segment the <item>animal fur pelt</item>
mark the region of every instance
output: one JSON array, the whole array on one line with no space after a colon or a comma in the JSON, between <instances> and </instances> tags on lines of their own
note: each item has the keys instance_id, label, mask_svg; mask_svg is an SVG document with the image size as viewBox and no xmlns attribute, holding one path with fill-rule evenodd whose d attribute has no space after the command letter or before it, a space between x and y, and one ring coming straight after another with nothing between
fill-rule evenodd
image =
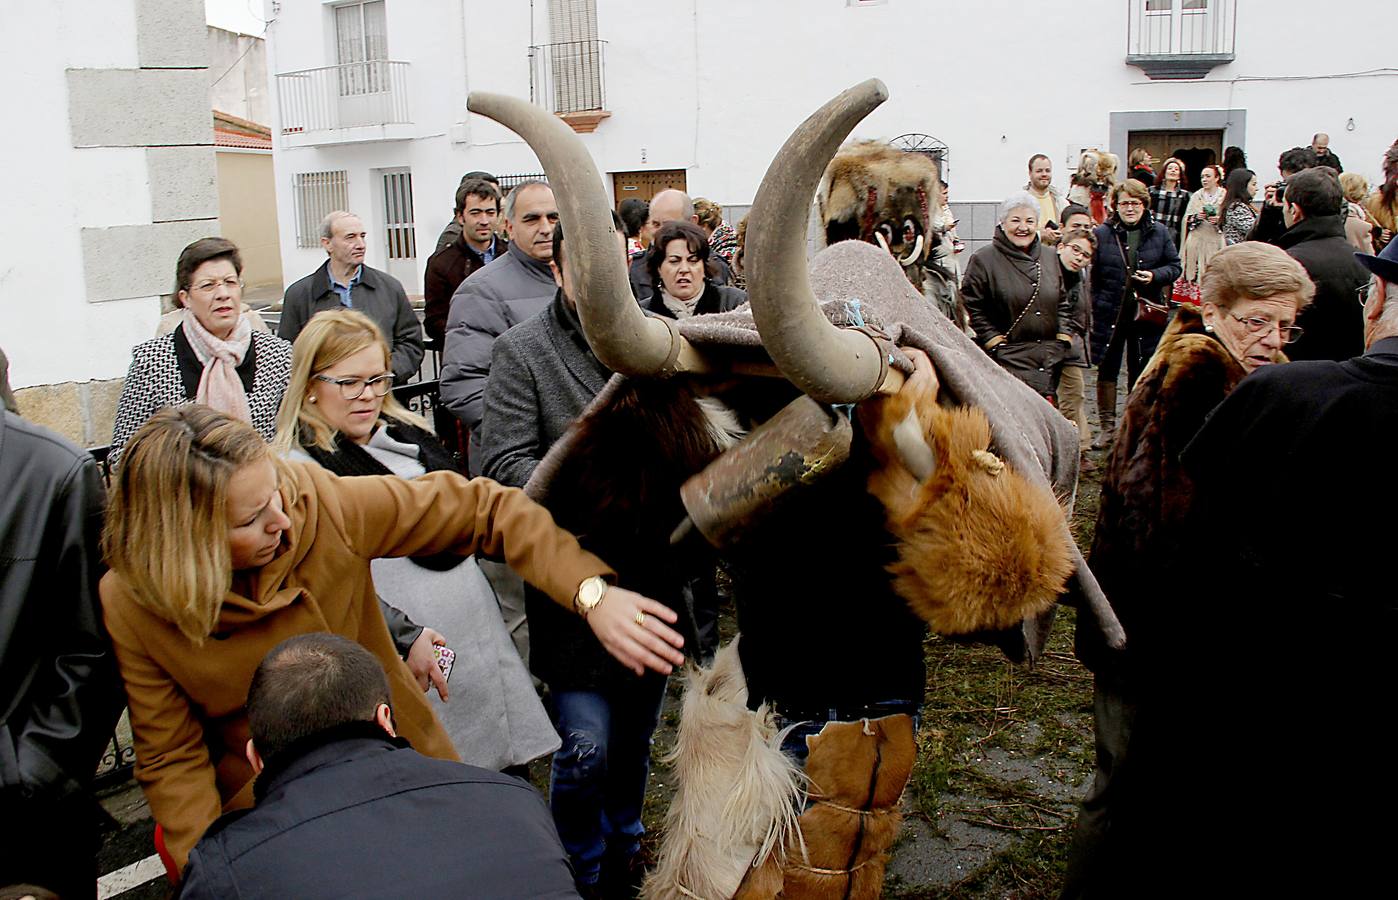
<instances>
[{"instance_id":1,"label":"animal fur pelt","mask_svg":"<svg viewBox=\"0 0 1398 900\"><path fill-rule=\"evenodd\" d=\"M680 900L697 897L706 900L732 897L754 860L782 859L787 845L796 835L796 821L803 802L804 780L799 768L780 749L782 738L765 706L754 712L747 708L748 694L735 640L718 652L711 668L689 670L676 746L666 759L674 764L678 787L666 817L666 830L656 867L646 876L641 895L650 900Z\"/></svg>"},{"instance_id":2,"label":"animal fur pelt","mask_svg":"<svg viewBox=\"0 0 1398 900\"><path fill-rule=\"evenodd\" d=\"M819 734L808 739L807 776L809 780L809 806L799 819L799 836L804 842L804 848L788 843L784 860L774 853L748 873L734 900L796 900L832 898L880 898L888 855L902 825L898 805L916 756L912 719L904 714L869 720L827 723Z\"/></svg>"},{"instance_id":3,"label":"animal fur pelt","mask_svg":"<svg viewBox=\"0 0 1398 900\"><path fill-rule=\"evenodd\" d=\"M1065 512L1046 486L1029 482L990 451L991 429L983 412L967 407L945 409L938 404L936 375L925 354L914 350L915 373L896 396L869 400L859 406L861 423L880 464L869 476L869 489L887 509L887 527L898 543L898 560L890 567L896 591L940 634L961 634L1011 628L1052 608L1073 570L1073 555L1062 526Z\"/></svg>"},{"instance_id":4,"label":"animal fur pelt","mask_svg":"<svg viewBox=\"0 0 1398 900\"><path fill-rule=\"evenodd\" d=\"M910 282L921 290L925 266L933 246L933 218L940 212L940 181L936 163L925 154L902 151L876 141L862 141L846 146L832 160L821 179L817 199L824 242L829 245L846 239L877 243L899 260Z\"/></svg>"}]
</instances>

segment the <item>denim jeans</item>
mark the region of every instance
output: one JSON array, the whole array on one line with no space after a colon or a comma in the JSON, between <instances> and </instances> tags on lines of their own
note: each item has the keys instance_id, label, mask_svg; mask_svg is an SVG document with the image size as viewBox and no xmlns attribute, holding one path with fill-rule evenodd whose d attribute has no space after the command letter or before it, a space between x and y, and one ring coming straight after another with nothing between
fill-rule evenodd
<instances>
[{"instance_id":1,"label":"denim jeans","mask_svg":"<svg viewBox=\"0 0 1398 900\"><path fill-rule=\"evenodd\" d=\"M644 830L641 818L650 761L650 744L664 697L665 679L653 674L601 691L558 691L551 695L550 711L563 743L552 763L550 806L557 829L574 867L575 879L581 885L595 884L598 880L604 855L625 860L638 852Z\"/></svg>"}]
</instances>

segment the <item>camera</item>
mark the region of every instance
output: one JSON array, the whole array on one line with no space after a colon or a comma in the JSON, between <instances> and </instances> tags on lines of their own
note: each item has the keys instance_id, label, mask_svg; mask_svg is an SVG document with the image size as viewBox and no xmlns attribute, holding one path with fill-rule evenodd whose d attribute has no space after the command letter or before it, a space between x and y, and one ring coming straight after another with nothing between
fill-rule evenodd
<instances>
[{"instance_id":1,"label":"camera","mask_svg":"<svg viewBox=\"0 0 1398 900\"><path fill-rule=\"evenodd\" d=\"M1273 185L1273 197L1272 202L1279 206L1284 205L1284 199L1287 186L1287 181L1284 179L1277 182Z\"/></svg>"}]
</instances>

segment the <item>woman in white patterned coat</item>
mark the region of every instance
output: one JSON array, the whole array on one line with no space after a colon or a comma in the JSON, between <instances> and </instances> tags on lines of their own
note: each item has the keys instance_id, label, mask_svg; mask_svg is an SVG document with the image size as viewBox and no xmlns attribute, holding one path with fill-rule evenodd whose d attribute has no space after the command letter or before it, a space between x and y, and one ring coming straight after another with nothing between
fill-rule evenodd
<instances>
[{"instance_id":1,"label":"woman in white patterned coat","mask_svg":"<svg viewBox=\"0 0 1398 900\"><path fill-rule=\"evenodd\" d=\"M118 405L109 459L115 467L125 444L158 408L200 402L248 423L269 443L275 434L277 414L288 383L292 345L266 332L254 330L242 312L242 263L237 246L224 238L210 237L196 241L184 248L177 263L176 294L184 313L182 323L171 332L136 345Z\"/></svg>"}]
</instances>

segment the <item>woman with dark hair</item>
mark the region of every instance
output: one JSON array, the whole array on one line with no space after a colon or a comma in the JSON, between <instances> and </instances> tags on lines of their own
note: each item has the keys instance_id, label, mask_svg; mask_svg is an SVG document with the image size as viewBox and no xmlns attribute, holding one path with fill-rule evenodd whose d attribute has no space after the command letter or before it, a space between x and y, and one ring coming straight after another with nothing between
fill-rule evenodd
<instances>
[{"instance_id":1,"label":"woman with dark hair","mask_svg":"<svg viewBox=\"0 0 1398 900\"><path fill-rule=\"evenodd\" d=\"M1150 197L1144 185L1132 179L1118 184L1112 194L1113 217L1095 229L1097 244L1091 269L1092 315L1091 352L1098 369L1097 399L1101 432L1093 445L1099 449L1110 446L1115 431L1118 378L1124 360L1131 388L1149 359L1164 328L1169 296L1165 288L1181 275L1179 256L1164 226L1154 221L1147 207Z\"/></svg>"},{"instance_id":2,"label":"woman with dark hair","mask_svg":"<svg viewBox=\"0 0 1398 900\"><path fill-rule=\"evenodd\" d=\"M184 248L176 265L175 298L184 311L178 328L136 346L118 404L109 458L115 466L128 439L160 407L199 402L252 425L266 442L274 437L277 413L288 382L292 345L264 330L256 330L243 311L240 253L232 242L217 236L198 240Z\"/></svg>"},{"instance_id":3,"label":"woman with dark hair","mask_svg":"<svg viewBox=\"0 0 1398 900\"><path fill-rule=\"evenodd\" d=\"M1245 154L1241 147L1234 146L1229 146L1224 151L1222 167L1224 178L1229 174L1236 169L1247 167L1247 162Z\"/></svg>"},{"instance_id":4,"label":"woman with dark hair","mask_svg":"<svg viewBox=\"0 0 1398 900\"><path fill-rule=\"evenodd\" d=\"M1382 161L1383 183L1368 199L1365 206L1375 225L1373 241L1375 254L1382 252L1398 230L1398 140L1386 152Z\"/></svg>"},{"instance_id":5,"label":"woman with dark hair","mask_svg":"<svg viewBox=\"0 0 1398 900\"><path fill-rule=\"evenodd\" d=\"M653 232L649 227L649 202L640 199L633 198L622 201L618 210L619 216L624 226L627 243L627 256L633 257L642 252L649 246L651 236Z\"/></svg>"},{"instance_id":6,"label":"woman with dark hair","mask_svg":"<svg viewBox=\"0 0 1398 900\"><path fill-rule=\"evenodd\" d=\"M1151 211L1156 221L1165 226L1177 248L1182 247L1182 229L1185 211L1191 196L1184 164L1179 158L1171 157L1164 161L1154 184L1149 190Z\"/></svg>"},{"instance_id":7,"label":"woman with dark hair","mask_svg":"<svg viewBox=\"0 0 1398 900\"><path fill-rule=\"evenodd\" d=\"M1223 224L1221 229L1226 245L1230 246L1243 242L1258 220L1258 213L1252 202L1258 188L1256 175L1249 169L1239 168L1228 175L1225 184L1225 194L1222 207Z\"/></svg>"},{"instance_id":8,"label":"woman with dark hair","mask_svg":"<svg viewBox=\"0 0 1398 900\"><path fill-rule=\"evenodd\" d=\"M697 225L683 221L671 221L658 228L647 254L646 263L652 282L657 288L649 303L651 311L670 318L687 318L694 315L728 311L746 302L746 293L738 288L715 284L712 279L716 273L707 236Z\"/></svg>"}]
</instances>

